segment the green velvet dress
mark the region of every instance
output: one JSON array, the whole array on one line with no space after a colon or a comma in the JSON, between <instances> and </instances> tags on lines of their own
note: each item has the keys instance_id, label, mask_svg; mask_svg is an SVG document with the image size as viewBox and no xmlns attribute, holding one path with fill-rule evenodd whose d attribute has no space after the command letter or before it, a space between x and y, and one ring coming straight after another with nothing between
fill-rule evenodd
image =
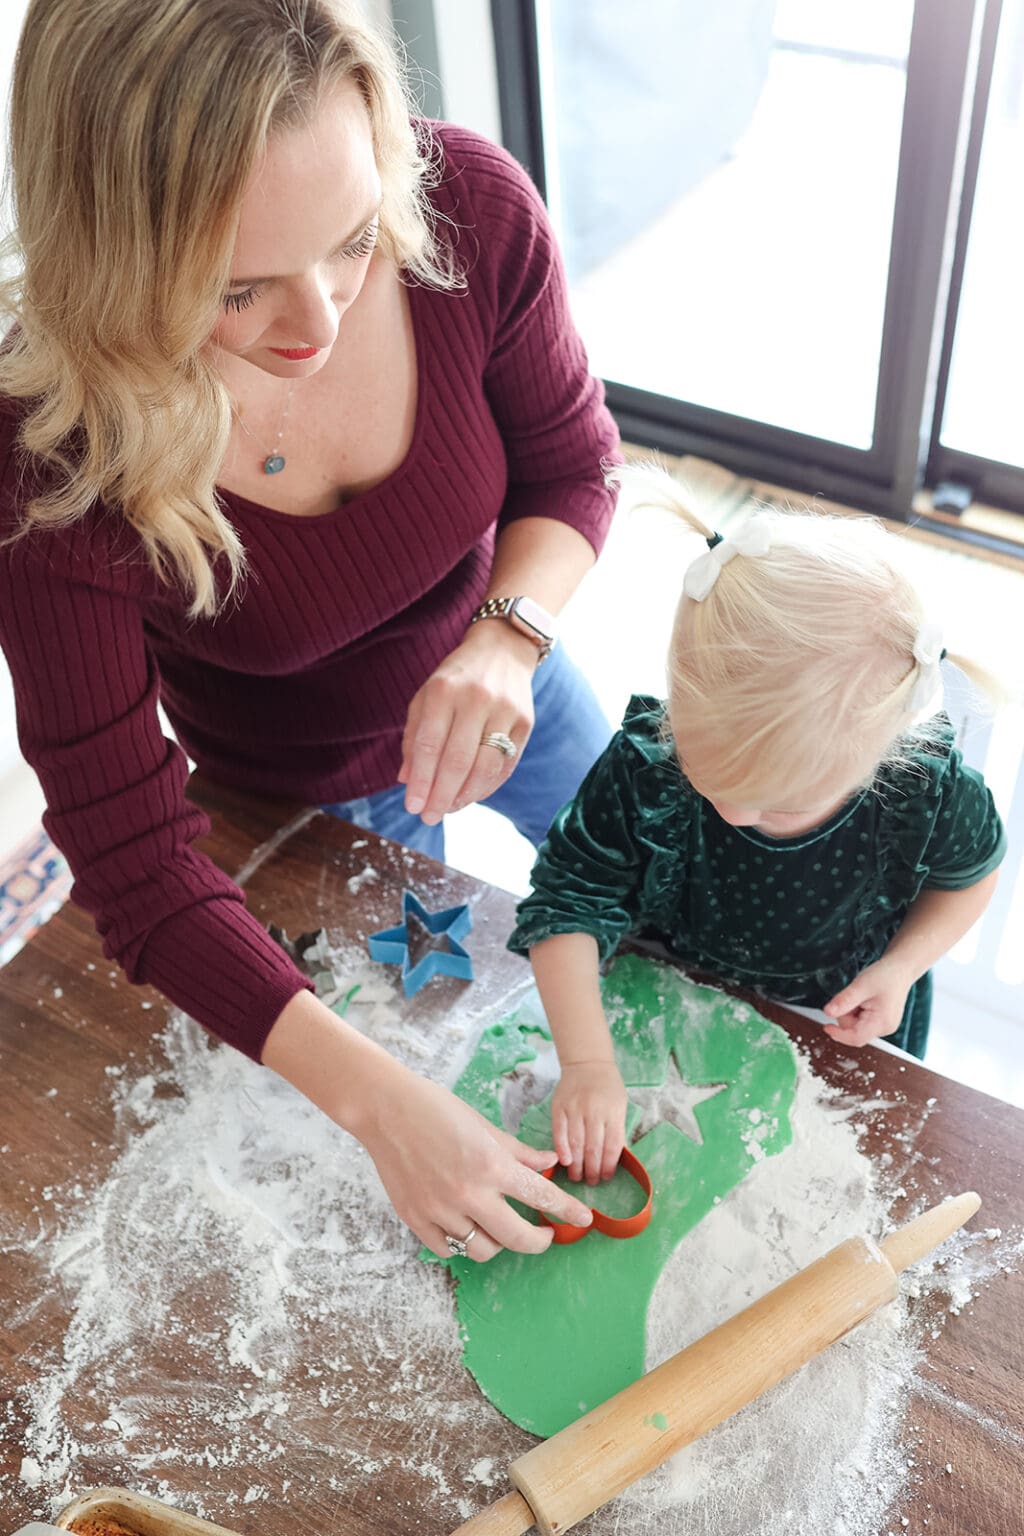
<instances>
[{"instance_id":1,"label":"green velvet dress","mask_svg":"<svg viewBox=\"0 0 1024 1536\"><path fill-rule=\"evenodd\" d=\"M1005 853L1005 835L991 796L979 774L964 765L948 720L941 716L933 743L915 752L912 766L884 768L874 782L812 831L782 839L726 824L685 779L665 730L664 706L654 698L633 697L620 730L588 775L575 798L556 818L532 871L533 893L521 903L509 947L520 954L554 933L592 933L605 960L626 934L659 941L684 964L779 1001L819 1008L884 951L922 889L966 889L994 869ZM929 972L913 986L894 1043L919 1056L924 1054L932 999Z\"/></svg>"}]
</instances>

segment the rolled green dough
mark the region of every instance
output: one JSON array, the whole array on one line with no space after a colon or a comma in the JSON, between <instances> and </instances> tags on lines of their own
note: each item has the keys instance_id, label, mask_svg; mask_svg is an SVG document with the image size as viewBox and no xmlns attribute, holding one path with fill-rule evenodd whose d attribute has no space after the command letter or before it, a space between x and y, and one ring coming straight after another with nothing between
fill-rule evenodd
<instances>
[{"instance_id":1,"label":"rolled green dough","mask_svg":"<svg viewBox=\"0 0 1024 1536\"><path fill-rule=\"evenodd\" d=\"M649 1170L654 1188L653 1217L646 1231L622 1241L595 1232L573 1245L553 1246L541 1257L502 1252L486 1265L455 1259L447 1262L457 1281L456 1308L464 1340L464 1360L486 1396L511 1420L538 1435L549 1436L637 1378L644 1371L646 1316L654 1286L670 1254L694 1225L763 1158L780 1152L791 1140L790 1116L796 1081L796 1058L788 1036L749 1007L711 989L698 987L671 968L636 956L619 957L602 985L618 1061L628 1087L666 1087L659 1102L671 1105L671 1063L686 1085L724 1085L692 1111L703 1140L699 1142L665 1119L639 1138L634 1148ZM503 1083L510 1072L536 1058L538 1041L549 1038L535 995L484 1034L455 1091L500 1125ZM621 1172L611 1184L574 1190L613 1215L629 1212L643 1198L634 1182ZM517 1131L524 1142L550 1147L550 1100L527 1111ZM629 1135L635 1134L640 1112L630 1105Z\"/></svg>"}]
</instances>

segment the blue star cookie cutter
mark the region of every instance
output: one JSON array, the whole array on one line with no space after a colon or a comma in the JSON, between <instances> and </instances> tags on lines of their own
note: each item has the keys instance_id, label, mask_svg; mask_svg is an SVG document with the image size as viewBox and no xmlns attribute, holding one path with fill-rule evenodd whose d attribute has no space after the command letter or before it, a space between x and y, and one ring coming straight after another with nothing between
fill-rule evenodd
<instances>
[{"instance_id":1,"label":"blue star cookie cutter","mask_svg":"<svg viewBox=\"0 0 1024 1536\"><path fill-rule=\"evenodd\" d=\"M401 965L404 993L410 999L424 984L437 975L446 975L469 981L473 979L471 958L459 941L471 930L472 922L468 906L464 904L432 913L428 912L412 891L403 890L402 906L403 922L399 925L370 935L367 942L371 959L383 963ZM447 941L447 950L431 949L415 964L411 964L409 924L411 915L434 937L444 937Z\"/></svg>"}]
</instances>

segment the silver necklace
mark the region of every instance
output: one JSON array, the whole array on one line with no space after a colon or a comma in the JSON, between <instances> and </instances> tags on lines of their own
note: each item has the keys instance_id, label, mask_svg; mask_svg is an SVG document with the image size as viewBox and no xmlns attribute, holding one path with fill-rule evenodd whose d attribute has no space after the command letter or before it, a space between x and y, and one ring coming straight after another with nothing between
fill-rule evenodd
<instances>
[{"instance_id":1,"label":"silver necklace","mask_svg":"<svg viewBox=\"0 0 1024 1536\"><path fill-rule=\"evenodd\" d=\"M278 474L286 468L287 458L278 451L288 418L296 381L293 381L289 388L274 444L270 452L265 454L262 465L263 472L268 475ZM258 440L245 423L241 415L236 408L235 415L240 427L257 444Z\"/></svg>"}]
</instances>

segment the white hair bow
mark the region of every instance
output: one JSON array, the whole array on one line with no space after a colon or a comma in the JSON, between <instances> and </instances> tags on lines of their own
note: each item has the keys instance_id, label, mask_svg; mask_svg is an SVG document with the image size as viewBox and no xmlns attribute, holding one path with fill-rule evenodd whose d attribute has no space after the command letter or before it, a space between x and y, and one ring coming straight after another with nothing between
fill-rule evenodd
<instances>
[{"instance_id":1,"label":"white hair bow","mask_svg":"<svg viewBox=\"0 0 1024 1536\"><path fill-rule=\"evenodd\" d=\"M703 601L711 590L725 564L737 555L760 556L768 552L773 542L773 520L764 515L755 513L734 535L725 537L691 562L685 573L683 587L685 594L696 601Z\"/></svg>"},{"instance_id":2,"label":"white hair bow","mask_svg":"<svg viewBox=\"0 0 1024 1536\"><path fill-rule=\"evenodd\" d=\"M941 689L942 683L940 663L945 653L940 626L936 622L926 621L920 626L913 648L913 656L918 665L918 672L909 703L909 711L914 714L924 709Z\"/></svg>"}]
</instances>

